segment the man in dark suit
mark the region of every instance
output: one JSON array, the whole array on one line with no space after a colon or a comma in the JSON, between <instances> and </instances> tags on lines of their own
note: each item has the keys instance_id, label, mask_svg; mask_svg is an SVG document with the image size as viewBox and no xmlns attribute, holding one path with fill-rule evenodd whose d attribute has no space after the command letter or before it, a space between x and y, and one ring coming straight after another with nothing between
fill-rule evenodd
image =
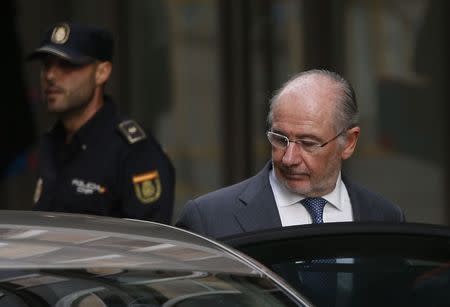
<instances>
[{"instance_id":1,"label":"man in dark suit","mask_svg":"<svg viewBox=\"0 0 450 307\"><path fill-rule=\"evenodd\" d=\"M335 72L324 70L310 70L299 74L287 82L272 99L268 116L269 130L266 135L272 146L272 160L256 175L244 181L189 201L184 207L176 225L213 238L218 238L251 231L302 224L330 222L369 221L404 222L404 213L398 206L376 194L350 181L341 174L342 161L350 158L355 149L360 131L358 124L358 108L353 88L350 83Z\"/></svg>"}]
</instances>

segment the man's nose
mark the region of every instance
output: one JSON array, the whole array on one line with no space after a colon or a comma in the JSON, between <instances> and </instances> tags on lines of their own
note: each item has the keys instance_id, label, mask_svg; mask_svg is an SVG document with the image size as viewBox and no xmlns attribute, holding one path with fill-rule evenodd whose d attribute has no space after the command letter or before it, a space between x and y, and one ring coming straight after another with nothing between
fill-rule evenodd
<instances>
[{"instance_id":1,"label":"man's nose","mask_svg":"<svg viewBox=\"0 0 450 307\"><path fill-rule=\"evenodd\" d=\"M42 70L42 75L45 80L52 80L54 77L54 68L50 66L51 67L47 67Z\"/></svg>"},{"instance_id":2,"label":"man's nose","mask_svg":"<svg viewBox=\"0 0 450 307\"><path fill-rule=\"evenodd\" d=\"M283 154L282 162L286 165L291 165L300 164L303 160L302 154L302 150L300 145L294 142L289 142L289 144L285 151L284 156Z\"/></svg>"}]
</instances>

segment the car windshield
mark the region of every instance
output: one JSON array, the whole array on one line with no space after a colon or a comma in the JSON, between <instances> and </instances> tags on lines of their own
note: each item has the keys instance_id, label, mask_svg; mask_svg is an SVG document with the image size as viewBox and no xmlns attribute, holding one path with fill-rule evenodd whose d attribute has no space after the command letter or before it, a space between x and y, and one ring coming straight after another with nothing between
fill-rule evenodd
<instances>
[{"instance_id":1,"label":"car windshield","mask_svg":"<svg viewBox=\"0 0 450 307\"><path fill-rule=\"evenodd\" d=\"M115 268L103 268L95 269L91 268L86 270L77 269L15 270L1 270L2 279L0 283L0 306L69 306L74 307L95 306L168 306L186 307L198 306L298 306L269 280L261 277L235 274L196 272L151 271L143 270L122 270Z\"/></svg>"}]
</instances>

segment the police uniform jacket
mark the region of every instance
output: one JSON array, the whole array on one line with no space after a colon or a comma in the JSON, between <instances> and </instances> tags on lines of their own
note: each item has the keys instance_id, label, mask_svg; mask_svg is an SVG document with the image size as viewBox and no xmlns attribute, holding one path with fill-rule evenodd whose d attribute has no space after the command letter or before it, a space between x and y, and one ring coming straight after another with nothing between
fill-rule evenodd
<instances>
[{"instance_id":1,"label":"police uniform jacket","mask_svg":"<svg viewBox=\"0 0 450 307\"><path fill-rule=\"evenodd\" d=\"M131 120L124 120L119 116L111 99L106 97L104 106L74 135L70 144L65 144L65 133L62 123L58 121L52 130L44 136L40 149L40 169L34 197L34 210L69 212L149 220L170 224L173 209L174 193L174 169L170 160L153 137L145 133L137 123Z\"/></svg>"}]
</instances>

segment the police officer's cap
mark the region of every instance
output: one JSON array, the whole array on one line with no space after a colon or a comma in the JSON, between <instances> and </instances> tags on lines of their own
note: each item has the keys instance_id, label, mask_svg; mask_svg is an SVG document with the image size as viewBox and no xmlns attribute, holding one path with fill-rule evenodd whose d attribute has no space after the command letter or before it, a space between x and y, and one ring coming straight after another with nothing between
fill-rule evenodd
<instances>
[{"instance_id":1,"label":"police officer's cap","mask_svg":"<svg viewBox=\"0 0 450 307\"><path fill-rule=\"evenodd\" d=\"M28 56L30 60L38 58L46 54L52 54L62 58L74 64L81 65L90 63L96 60L105 61L112 61L113 51L113 38L111 32L99 27L66 22L68 23L58 23L51 27L46 33L41 45Z\"/></svg>"}]
</instances>

